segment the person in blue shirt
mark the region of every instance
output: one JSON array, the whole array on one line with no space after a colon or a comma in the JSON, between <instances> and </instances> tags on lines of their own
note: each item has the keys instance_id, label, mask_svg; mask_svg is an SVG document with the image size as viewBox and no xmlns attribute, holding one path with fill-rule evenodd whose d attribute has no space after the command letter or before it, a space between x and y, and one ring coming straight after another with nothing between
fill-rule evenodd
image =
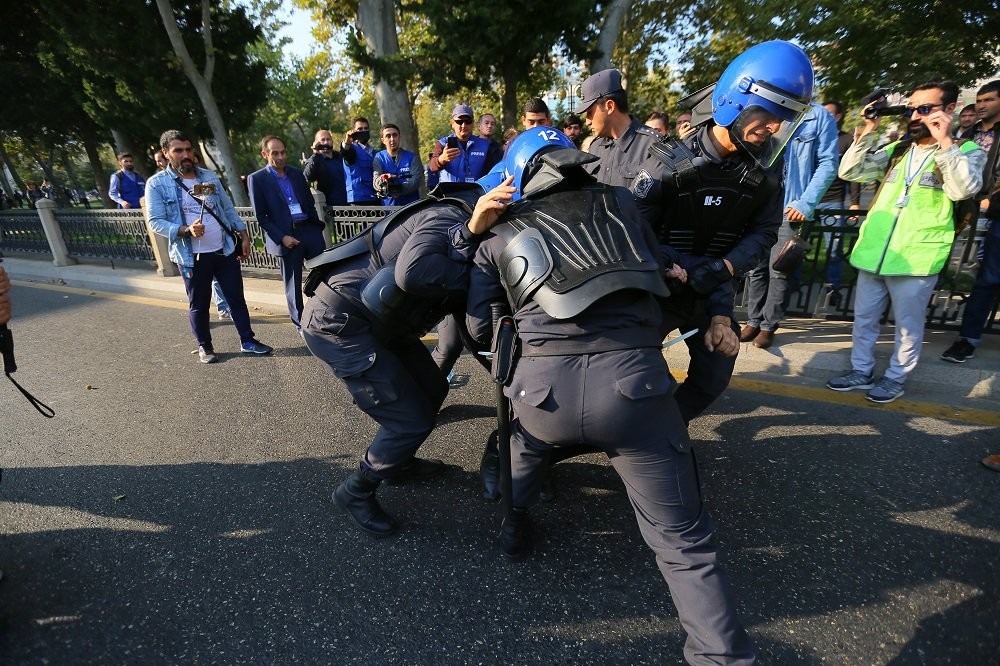
<instances>
[{"instance_id":1,"label":"person in blue shirt","mask_svg":"<svg viewBox=\"0 0 1000 666\"><path fill-rule=\"evenodd\" d=\"M134 157L128 153L124 153L118 156L120 170L111 175L109 190L109 197L116 202L119 209L139 209L139 199L143 197L145 186L145 179L134 171Z\"/></svg>"},{"instance_id":2,"label":"person in blue shirt","mask_svg":"<svg viewBox=\"0 0 1000 666\"><path fill-rule=\"evenodd\" d=\"M452 134L435 142L434 149L429 164L429 176L437 175L441 182L474 182L488 173L503 157L501 148L495 143L474 135L474 114L471 106L460 104L453 109L451 117Z\"/></svg>"},{"instance_id":3,"label":"person in blue shirt","mask_svg":"<svg viewBox=\"0 0 1000 666\"><path fill-rule=\"evenodd\" d=\"M347 200L350 205L382 205L373 187L373 162L375 151L369 144L370 136L369 121L363 117L356 117L353 122L353 129L347 133L341 147L341 153L343 160L346 179Z\"/></svg>"},{"instance_id":4,"label":"person in blue shirt","mask_svg":"<svg viewBox=\"0 0 1000 666\"><path fill-rule=\"evenodd\" d=\"M420 195L420 188L423 181L423 167L417 155L400 147L400 131L397 125L388 123L382 127L381 136L385 149L376 154L373 163L373 185L384 206L401 206L416 201Z\"/></svg>"},{"instance_id":5,"label":"person in blue shirt","mask_svg":"<svg viewBox=\"0 0 1000 666\"><path fill-rule=\"evenodd\" d=\"M316 256L326 248L323 236L324 222L320 220L309 186L300 170L287 165L286 147L282 139L269 134L261 140L261 153L268 165L248 176L248 188L255 217L265 233L266 250L278 258L290 318L297 330L301 331L301 316L304 305L301 286L304 261Z\"/></svg>"}]
</instances>

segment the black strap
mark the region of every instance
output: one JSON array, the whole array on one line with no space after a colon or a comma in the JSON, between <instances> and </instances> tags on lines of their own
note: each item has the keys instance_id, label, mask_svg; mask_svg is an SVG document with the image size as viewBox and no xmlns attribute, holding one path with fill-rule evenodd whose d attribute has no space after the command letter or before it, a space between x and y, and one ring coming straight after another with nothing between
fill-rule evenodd
<instances>
[{"instance_id":1,"label":"black strap","mask_svg":"<svg viewBox=\"0 0 1000 666\"><path fill-rule=\"evenodd\" d=\"M25 389L10 375L17 370L16 362L13 351L13 341L12 336L6 324L0 325L0 351L2 353L4 372L7 377L37 411L47 418L54 418L54 412L51 408L36 398L29 392Z\"/></svg>"}]
</instances>

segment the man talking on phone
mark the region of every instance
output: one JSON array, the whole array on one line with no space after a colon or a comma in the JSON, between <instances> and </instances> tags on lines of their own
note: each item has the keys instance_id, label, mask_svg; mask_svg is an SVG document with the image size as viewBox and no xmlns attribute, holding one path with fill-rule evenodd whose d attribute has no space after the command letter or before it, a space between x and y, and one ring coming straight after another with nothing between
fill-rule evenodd
<instances>
[{"instance_id":1,"label":"man talking on phone","mask_svg":"<svg viewBox=\"0 0 1000 666\"><path fill-rule=\"evenodd\" d=\"M471 106L460 104L452 110L451 121L453 133L435 142L434 148L429 164L430 173L439 175L439 182L474 182L490 171L502 158L502 151L498 144L474 135L474 114Z\"/></svg>"}]
</instances>

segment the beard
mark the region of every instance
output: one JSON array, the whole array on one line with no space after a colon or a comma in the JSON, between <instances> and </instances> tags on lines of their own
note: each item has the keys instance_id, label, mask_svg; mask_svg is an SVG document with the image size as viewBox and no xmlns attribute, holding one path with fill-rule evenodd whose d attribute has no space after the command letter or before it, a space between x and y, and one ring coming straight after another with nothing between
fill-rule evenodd
<instances>
[{"instance_id":1,"label":"beard","mask_svg":"<svg viewBox=\"0 0 1000 666\"><path fill-rule=\"evenodd\" d=\"M929 128L921 121L912 121L908 126L910 137L914 140L920 140L931 136Z\"/></svg>"}]
</instances>

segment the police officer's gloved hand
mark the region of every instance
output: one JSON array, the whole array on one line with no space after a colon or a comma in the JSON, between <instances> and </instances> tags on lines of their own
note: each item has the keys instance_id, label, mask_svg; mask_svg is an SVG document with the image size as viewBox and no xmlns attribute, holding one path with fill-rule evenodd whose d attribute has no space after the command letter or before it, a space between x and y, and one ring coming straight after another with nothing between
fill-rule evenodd
<instances>
[{"instance_id":1,"label":"police officer's gloved hand","mask_svg":"<svg viewBox=\"0 0 1000 666\"><path fill-rule=\"evenodd\" d=\"M689 272L687 284L699 296L707 296L733 277L723 259L716 258L697 267Z\"/></svg>"}]
</instances>

